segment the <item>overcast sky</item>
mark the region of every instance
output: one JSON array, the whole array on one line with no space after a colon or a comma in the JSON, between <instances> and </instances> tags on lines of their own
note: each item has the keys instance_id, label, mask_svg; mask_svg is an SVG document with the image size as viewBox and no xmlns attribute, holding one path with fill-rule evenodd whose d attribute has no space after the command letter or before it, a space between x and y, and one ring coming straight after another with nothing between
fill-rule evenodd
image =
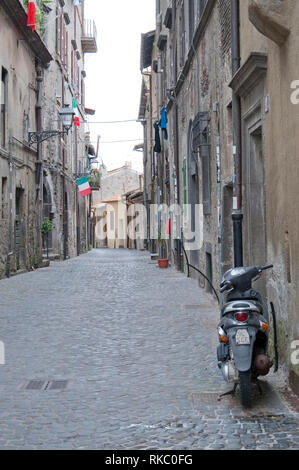
<instances>
[{"instance_id":1,"label":"overcast sky","mask_svg":"<svg viewBox=\"0 0 299 470\"><path fill-rule=\"evenodd\" d=\"M138 119L138 113L141 88L140 59L140 45L141 33L155 29L155 0L85 0L85 17L95 19L98 33L98 54L85 54L85 68L87 73L86 84L86 106L97 110L95 116L88 116L88 121L108 121ZM134 168L142 171L142 153L132 151L134 145L143 141L142 124L133 122L125 124L90 124L91 140L96 143L97 135L101 135L100 154L106 166L110 169L119 167L127 161L131 161ZM123 143L104 143L107 142L132 139L137 141Z\"/></svg>"}]
</instances>

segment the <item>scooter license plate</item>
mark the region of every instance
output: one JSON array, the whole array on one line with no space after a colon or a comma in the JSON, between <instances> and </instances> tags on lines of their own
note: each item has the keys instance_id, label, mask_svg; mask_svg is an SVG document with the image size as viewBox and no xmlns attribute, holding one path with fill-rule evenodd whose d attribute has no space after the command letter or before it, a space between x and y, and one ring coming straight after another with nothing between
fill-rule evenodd
<instances>
[{"instance_id":1,"label":"scooter license plate","mask_svg":"<svg viewBox=\"0 0 299 470\"><path fill-rule=\"evenodd\" d=\"M250 344L250 337L248 331L245 329L238 329L236 333L236 344L239 345L246 345Z\"/></svg>"}]
</instances>

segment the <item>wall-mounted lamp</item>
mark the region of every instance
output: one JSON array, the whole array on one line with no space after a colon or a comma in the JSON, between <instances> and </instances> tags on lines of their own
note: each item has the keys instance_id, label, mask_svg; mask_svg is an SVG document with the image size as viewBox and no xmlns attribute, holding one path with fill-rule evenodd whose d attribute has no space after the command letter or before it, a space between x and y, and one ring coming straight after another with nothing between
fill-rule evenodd
<instances>
[{"instance_id":1,"label":"wall-mounted lamp","mask_svg":"<svg viewBox=\"0 0 299 470\"><path fill-rule=\"evenodd\" d=\"M54 136L67 134L72 126L74 121L75 111L67 104L59 113L62 124L64 131L56 130L48 130L37 132L28 132L28 140L29 146L35 143L40 143Z\"/></svg>"}]
</instances>

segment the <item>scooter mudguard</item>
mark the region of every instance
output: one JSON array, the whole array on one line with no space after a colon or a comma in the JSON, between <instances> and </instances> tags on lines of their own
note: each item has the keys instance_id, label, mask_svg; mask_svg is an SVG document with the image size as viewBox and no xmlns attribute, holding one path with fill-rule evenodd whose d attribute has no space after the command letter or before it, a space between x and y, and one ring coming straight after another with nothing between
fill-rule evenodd
<instances>
[{"instance_id":1,"label":"scooter mudguard","mask_svg":"<svg viewBox=\"0 0 299 470\"><path fill-rule=\"evenodd\" d=\"M242 345L236 344L236 336L237 330L242 328L236 328L231 328L228 332L229 342L232 348L235 366L238 371L242 372L246 372L251 368L252 360L253 349L256 337L257 331L254 327L246 327L250 337L250 344L246 345Z\"/></svg>"}]
</instances>

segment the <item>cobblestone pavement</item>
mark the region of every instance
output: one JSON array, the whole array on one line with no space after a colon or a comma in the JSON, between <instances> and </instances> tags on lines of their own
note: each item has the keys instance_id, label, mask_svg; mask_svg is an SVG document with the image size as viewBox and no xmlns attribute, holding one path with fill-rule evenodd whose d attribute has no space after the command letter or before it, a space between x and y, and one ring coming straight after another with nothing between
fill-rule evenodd
<instances>
[{"instance_id":1,"label":"cobblestone pavement","mask_svg":"<svg viewBox=\"0 0 299 470\"><path fill-rule=\"evenodd\" d=\"M256 395L253 408L246 413L240 408L238 396L217 401L217 394L226 388L216 364L218 310L215 301L198 287L197 282L172 269L159 270L147 252L102 250L95 250L76 259L53 263L47 268L0 281L0 340L6 344L6 365L0 367L0 449L278 449L299 448L298 415L289 409L279 393L280 382L271 377L263 382L264 396ZM41 382L28 383L34 379Z\"/></svg>"}]
</instances>

